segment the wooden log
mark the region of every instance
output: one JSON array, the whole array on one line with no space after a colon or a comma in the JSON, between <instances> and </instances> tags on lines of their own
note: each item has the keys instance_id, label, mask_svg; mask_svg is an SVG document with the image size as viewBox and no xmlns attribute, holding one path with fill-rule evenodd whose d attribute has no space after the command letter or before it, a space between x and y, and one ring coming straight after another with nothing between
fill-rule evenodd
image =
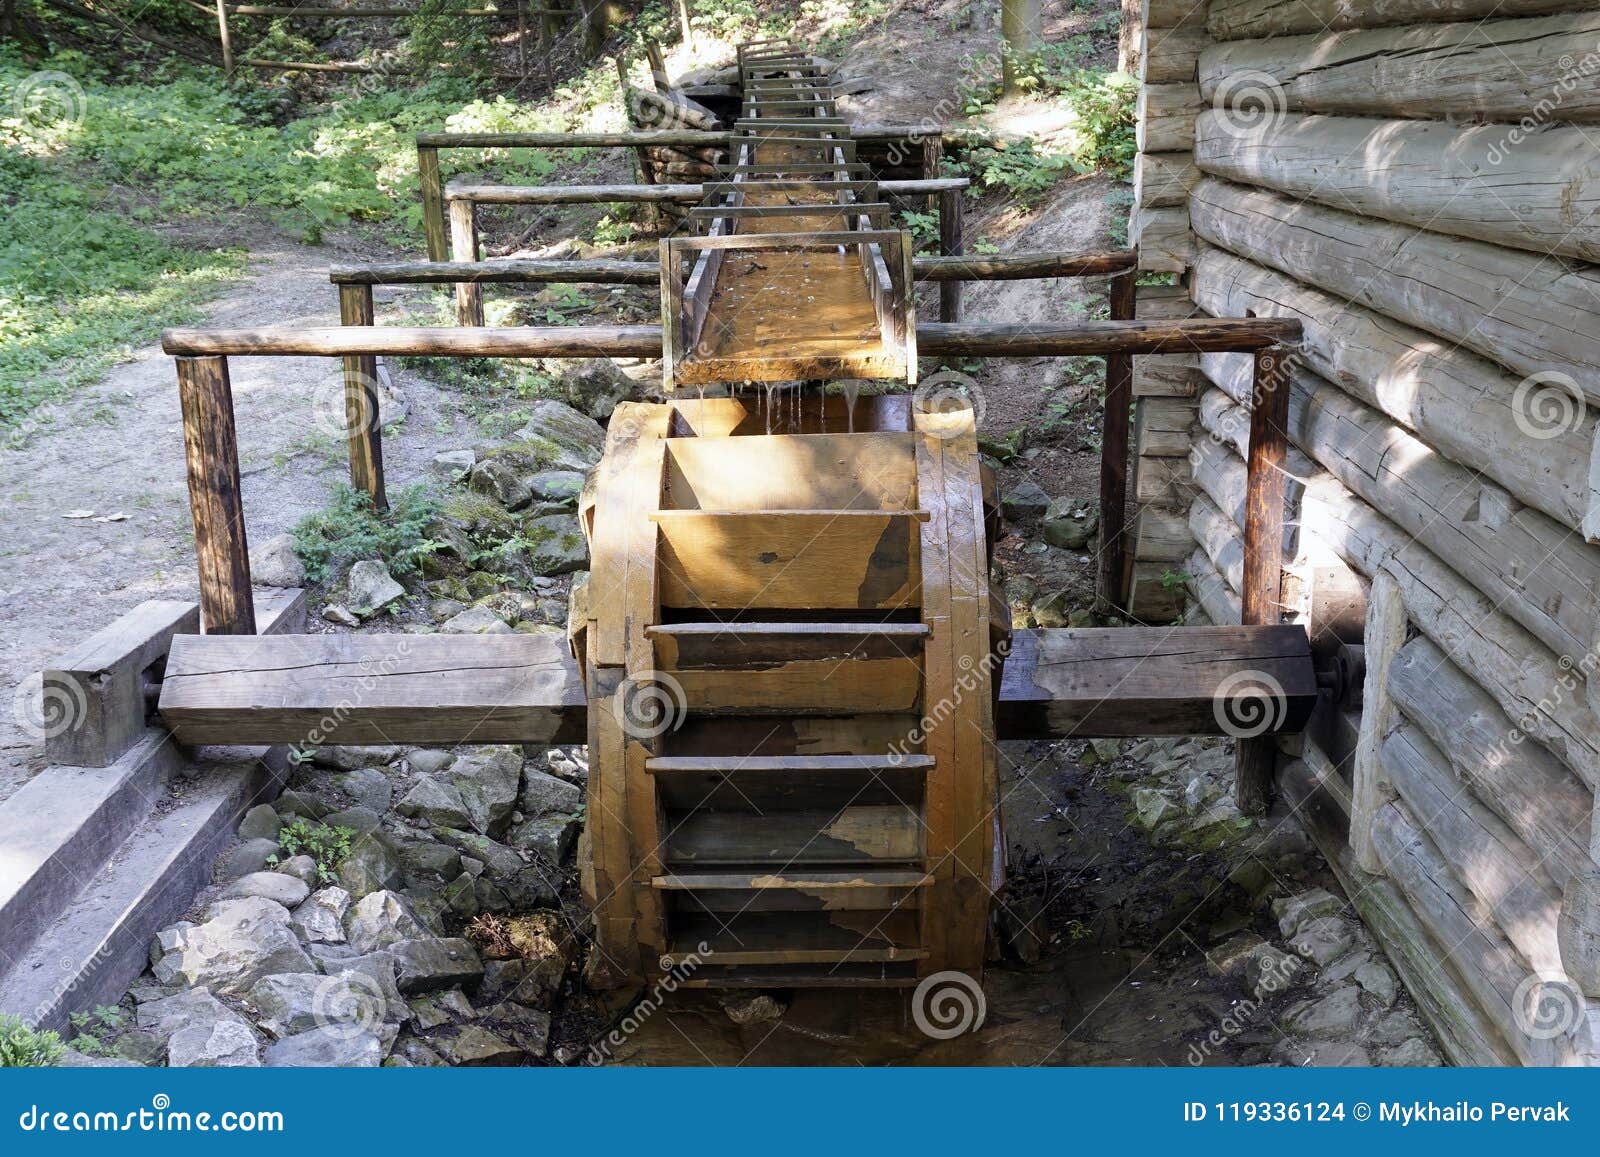
<instances>
[{"instance_id":1,"label":"wooden log","mask_svg":"<svg viewBox=\"0 0 1600 1157\"><path fill-rule=\"evenodd\" d=\"M386 511L388 507L384 483L381 412L378 388L376 356L357 355L343 358L345 424L351 482L353 488L369 497L375 510ZM372 285L340 285L339 292L341 323L346 326L371 326L376 323Z\"/></svg>"},{"instance_id":2,"label":"wooden log","mask_svg":"<svg viewBox=\"0 0 1600 1157\"><path fill-rule=\"evenodd\" d=\"M1600 37L1600 15L1591 13L1439 24L1221 43L1202 52L1199 65L1199 87L1207 103L1229 88L1227 77L1249 75L1240 90L1271 91L1274 104L1287 110L1376 116L1477 118L1516 123L1529 116L1535 126L1552 119L1580 123L1600 121L1600 88L1594 84L1593 52Z\"/></svg>"},{"instance_id":3,"label":"wooden log","mask_svg":"<svg viewBox=\"0 0 1600 1157\"><path fill-rule=\"evenodd\" d=\"M1204 549L1200 548L1191 555L1185 565L1186 581L1191 594L1213 623L1220 625L1238 624L1240 617L1240 605L1238 595L1226 579L1217 569Z\"/></svg>"},{"instance_id":4,"label":"wooden log","mask_svg":"<svg viewBox=\"0 0 1600 1157\"><path fill-rule=\"evenodd\" d=\"M1194 539L1181 512L1154 506L1147 506L1140 509L1135 516L1132 536L1134 557L1141 561L1176 562L1187 556L1193 548Z\"/></svg>"},{"instance_id":5,"label":"wooden log","mask_svg":"<svg viewBox=\"0 0 1600 1157\"><path fill-rule=\"evenodd\" d=\"M1190 26L1174 28L1150 29L1146 36L1138 74L1144 84L1193 83L1197 80L1199 55L1204 48L1210 45L1211 39L1202 27Z\"/></svg>"},{"instance_id":6,"label":"wooden log","mask_svg":"<svg viewBox=\"0 0 1600 1157\"><path fill-rule=\"evenodd\" d=\"M455 180L445 186L444 197L451 203L464 200L480 204L555 205L570 204L639 203L671 201L693 204L703 198L702 184L633 184L544 186L515 186L471 183Z\"/></svg>"},{"instance_id":7,"label":"wooden log","mask_svg":"<svg viewBox=\"0 0 1600 1157\"><path fill-rule=\"evenodd\" d=\"M1398 710L1389 688L1389 675L1394 659L1406 642L1407 620L1403 597L1395 577L1383 571L1373 576L1363 641L1366 665L1362 693L1362 708L1353 770L1350 844L1356 864L1365 871L1381 876L1384 868L1372 841L1372 822L1378 810L1394 797L1394 789L1385 772L1380 754L1383 741L1397 721Z\"/></svg>"},{"instance_id":8,"label":"wooden log","mask_svg":"<svg viewBox=\"0 0 1600 1157\"><path fill-rule=\"evenodd\" d=\"M1206 19L1205 6L1192 0L1142 0L1143 26L1148 29L1171 29L1183 27L1194 28L1203 27Z\"/></svg>"},{"instance_id":9,"label":"wooden log","mask_svg":"<svg viewBox=\"0 0 1600 1157\"><path fill-rule=\"evenodd\" d=\"M1588 854L1588 833L1595 795L1575 774L1538 743L1526 737L1498 705L1426 636L1408 641L1390 665L1387 685L1394 704L1449 758L1459 780L1537 852L1557 887L1593 866Z\"/></svg>"},{"instance_id":10,"label":"wooden log","mask_svg":"<svg viewBox=\"0 0 1600 1157\"><path fill-rule=\"evenodd\" d=\"M1453 0L1447 5L1431 0L1391 0L1379 6L1344 0L1299 0L1295 5L1283 5L1277 0L1211 0L1205 18L1209 32L1216 40L1230 40L1434 22L1537 15L1586 10L1585 0ZM1186 0L1165 0L1174 6Z\"/></svg>"},{"instance_id":11,"label":"wooden log","mask_svg":"<svg viewBox=\"0 0 1600 1157\"><path fill-rule=\"evenodd\" d=\"M1557 925L1557 937L1562 969L1589 999L1600 997L1600 871L1591 870L1574 876L1566 883Z\"/></svg>"},{"instance_id":12,"label":"wooden log","mask_svg":"<svg viewBox=\"0 0 1600 1157\"><path fill-rule=\"evenodd\" d=\"M1535 510L1524 507L1472 469L1461 467L1310 371L1297 367L1292 373L1291 438L1343 484L1441 558L1450 558L1455 570L1494 600L1496 606L1559 655L1581 656L1588 652L1600 603L1600 554L1558 523ZM1241 358L1205 354L1202 367L1229 395L1246 396L1248 363Z\"/></svg>"},{"instance_id":13,"label":"wooden log","mask_svg":"<svg viewBox=\"0 0 1600 1157\"><path fill-rule=\"evenodd\" d=\"M1222 577L1233 592L1238 592L1243 586L1243 545L1236 524L1204 493L1195 495L1188 513L1188 525L1193 535L1218 575Z\"/></svg>"},{"instance_id":14,"label":"wooden log","mask_svg":"<svg viewBox=\"0 0 1600 1157\"><path fill-rule=\"evenodd\" d=\"M1136 503L1159 505L1180 510L1187 507L1194 490L1188 455L1180 457L1139 456L1134 462L1134 499Z\"/></svg>"},{"instance_id":15,"label":"wooden log","mask_svg":"<svg viewBox=\"0 0 1600 1157\"><path fill-rule=\"evenodd\" d=\"M189 490L200 579L200 601L203 630L208 634L256 634L256 629L231 389L226 358L218 356L177 358L176 369L182 413Z\"/></svg>"},{"instance_id":16,"label":"wooden log","mask_svg":"<svg viewBox=\"0 0 1600 1157\"><path fill-rule=\"evenodd\" d=\"M1383 741L1381 755L1387 776L1413 816L1425 817L1425 831L1456 875L1492 917L1494 923L1531 969L1542 972L1562 972L1556 930L1562 894L1541 862L1544 849L1529 846L1469 790L1464 790L1445 755L1410 722L1404 722Z\"/></svg>"},{"instance_id":17,"label":"wooden log","mask_svg":"<svg viewBox=\"0 0 1600 1157\"><path fill-rule=\"evenodd\" d=\"M479 252L474 201L458 199L447 202L451 231L451 254L453 262L478 262ZM483 327L484 319L481 289L475 281L457 282L455 290L458 325L465 327Z\"/></svg>"},{"instance_id":18,"label":"wooden log","mask_svg":"<svg viewBox=\"0 0 1600 1157\"><path fill-rule=\"evenodd\" d=\"M1490 362L1387 317L1302 285L1291 277L1208 247L1197 260L1192 289L1199 303L1218 316L1272 316L1297 318L1304 326L1301 355L1312 369L1363 403L1384 413L1455 461L1485 473L1523 501L1574 529L1581 526L1589 505L1588 452L1596 433L1596 416L1569 397L1571 411L1555 426L1536 408L1537 394Z\"/></svg>"},{"instance_id":19,"label":"wooden log","mask_svg":"<svg viewBox=\"0 0 1600 1157\"><path fill-rule=\"evenodd\" d=\"M1162 628L1061 629L1017 632L1003 672L998 731L1006 739L1164 734L1217 735L1228 733L1229 720L1256 720L1275 733L1297 732L1309 716L1317 694L1306 634L1299 627L1245 628L1234 626Z\"/></svg>"},{"instance_id":20,"label":"wooden log","mask_svg":"<svg viewBox=\"0 0 1600 1157\"><path fill-rule=\"evenodd\" d=\"M1098 597L1108 607L1126 606L1125 582L1127 482L1129 466L1129 432L1133 359L1128 354L1114 354L1105 358L1105 386L1101 439ZM1136 277L1131 269L1112 278L1109 295L1109 313L1114 321L1134 318Z\"/></svg>"},{"instance_id":21,"label":"wooden log","mask_svg":"<svg viewBox=\"0 0 1600 1157\"><path fill-rule=\"evenodd\" d=\"M1174 208L1186 206L1190 190L1200 178L1200 171L1195 164L1194 153L1140 153L1134 159L1134 204L1140 208Z\"/></svg>"},{"instance_id":22,"label":"wooden log","mask_svg":"<svg viewBox=\"0 0 1600 1157\"><path fill-rule=\"evenodd\" d=\"M993 356L1002 349L1012 356L1073 356L1077 354L1203 352L1209 347L1225 346L1233 350L1267 348L1279 341L1292 343L1299 339L1299 326L1289 323L1242 319L1185 320L1181 321L1084 322L1057 326L928 323L917 328L920 351L931 356Z\"/></svg>"},{"instance_id":23,"label":"wooden log","mask_svg":"<svg viewBox=\"0 0 1600 1157\"><path fill-rule=\"evenodd\" d=\"M446 261L449 256L448 232L443 197L443 186L437 148L418 143L417 156L422 205L423 224L429 261Z\"/></svg>"},{"instance_id":24,"label":"wooden log","mask_svg":"<svg viewBox=\"0 0 1600 1157\"><path fill-rule=\"evenodd\" d=\"M1287 447L1287 421L1289 396L1288 351L1280 346L1256 352L1253 384L1243 545L1244 550L1241 622L1244 626L1273 625L1280 621L1285 487L1283 474ZM1268 738L1257 736L1240 738L1236 748L1234 797L1241 813L1264 814L1274 794L1276 747Z\"/></svg>"},{"instance_id":25,"label":"wooden log","mask_svg":"<svg viewBox=\"0 0 1600 1157\"><path fill-rule=\"evenodd\" d=\"M1130 218L1130 239L1139 253L1139 268L1143 271L1182 273L1192 264L1195 255L1194 236L1191 230L1187 209L1183 207L1161 208L1135 208Z\"/></svg>"},{"instance_id":26,"label":"wooden log","mask_svg":"<svg viewBox=\"0 0 1600 1157\"><path fill-rule=\"evenodd\" d=\"M1384 570L1397 578L1412 620L1484 690L1525 736L1546 746L1592 788L1600 778L1600 726L1584 700L1584 678L1496 607L1495 603L1439 561L1437 557L1353 495L1329 475L1308 479L1303 516L1315 535L1355 569L1370 577Z\"/></svg>"},{"instance_id":27,"label":"wooden log","mask_svg":"<svg viewBox=\"0 0 1600 1157\"><path fill-rule=\"evenodd\" d=\"M1207 107L1197 83L1149 84L1141 86L1137 106L1137 146L1141 153L1192 152L1196 116Z\"/></svg>"},{"instance_id":28,"label":"wooden log","mask_svg":"<svg viewBox=\"0 0 1600 1157\"><path fill-rule=\"evenodd\" d=\"M1453 874L1451 868L1402 803L1393 802L1380 809L1374 823L1375 842L1387 868L1417 916L1441 950L1449 969L1459 977L1467 991L1526 1065L1552 1065L1571 1061L1570 1049L1562 1039L1537 1039L1528 1032L1527 1009L1517 1007L1518 999L1528 999L1530 970L1495 926L1488 912Z\"/></svg>"},{"instance_id":29,"label":"wooden log","mask_svg":"<svg viewBox=\"0 0 1600 1157\"><path fill-rule=\"evenodd\" d=\"M1600 161L1582 128L1552 126L1508 146L1503 127L1326 116L1282 115L1239 125L1228 111L1206 111L1197 119L1194 161L1205 172L1369 216L1545 254L1555 253L1600 262Z\"/></svg>"},{"instance_id":30,"label":"wooden log","mask_svg":"<svg viewBox=\"0 0 1600 1157\"><path fill-rule=\"evenodd\" d=\"M1188 455L1192 442L1191 429L1196 419L1197 411L1195 400L1188 398L1161 397L1142 399L1137 404L1136 429L1136 442L1140 457L1180 457Z\"/></svg>"},{"instance_id":31,"label":"wooden log","mask_svg":"<svg viewBox=\"0 0 1600 1157\"><path fill-rule=\"evenodd\" d=\"M960 257L964 252L964 190L952 189L938 194L939 254L950 257ZM959 322L961 313L961 283L957 280L947 280L940 284L940 320L944 322ZM938 166L935 158L935 172Z\"/></svg>"},{"instance_id":32,"label":"wooden log","mask_svg":"<svg viewBox=\"0 0 1600 1157\"><path fill-rule=\"evenodd\" d=\"M1589 401L1600 403L1600 272L1506 248L1412 229L1292 200L1274 193L1206 178L1193 189L1189 209L1194 231L1204 240L1465 347L1522 375L1550 374L1574 380Z\"/></svg>"},{"instance_id":33,"label":"wooden log","mask_svg":"<svg viewBox=\"0 0 1600 1157\"><path fill-rule=\"evenodd\" d=\"M630 148L661 146L726 148L729 134L724 132L681 129L575 132L479 132L473 133L433 132L416 134L418 148L446 149L451 148L484 149L534 148Z\"/></svg>"},{"instance_id":34,"label":"wooden log","mask_svg":"<svg viewBox=\"0 0 1600 1157\"><path fill-rule=\"evenodd\" d=\"M1135 359L1132 392L1136 400L1162 398L1193 400L1204 379L1199 370L1199 355L1156 355Z\"/></svg>"}]
</instances>

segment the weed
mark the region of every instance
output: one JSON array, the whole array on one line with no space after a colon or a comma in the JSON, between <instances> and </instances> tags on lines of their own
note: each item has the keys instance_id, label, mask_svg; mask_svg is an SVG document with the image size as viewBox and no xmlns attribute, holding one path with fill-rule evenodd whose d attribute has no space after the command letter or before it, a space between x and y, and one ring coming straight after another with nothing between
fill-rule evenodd
<instances>
[{"instance_id":1,"label":"weed","mask_svg":"<svg viewBox=\"0 0 1600 1157\"><path fill-rule=\"evenodd\" d=\"M0 1067L44 1067L57 1065L66 1052L58 1033L51 1031L39 1032L29 1028L20 1018L9 1014L0 1014Z\"/></svg>"},{"instance_id":2,"label":"weed","mask_svg":"<svg viewBox=\"0 0 1600 1157\"><path fill-rule=\"evenodd\" d=\"M303 518L292 530L296 553L305 564L308 580L322 583L348 563L362 559L381 559L397 577L415 572L422 558L440 546L424 533L440 508L436 496L422 483L390 493L390 510L380 513L373 508L370 497L342 483L335 487L329 507Z\"/></svg>"},{"instance_id":3,"label":"weed","mask_svg":"<svg viewBox=\"0 0 1600 1157\"><path fill-rule=\"evenodd\" d=\"M278 835L279 845L285 859L307 854L316 862L318 880L325 884L334 882L338 866L350 853L352 841L357 834L354 829L343 827L332 827L297 816L282 827ZM271 856L268 861L275 864L280 861L280 856Z\"/></svg>"}]
</instances>

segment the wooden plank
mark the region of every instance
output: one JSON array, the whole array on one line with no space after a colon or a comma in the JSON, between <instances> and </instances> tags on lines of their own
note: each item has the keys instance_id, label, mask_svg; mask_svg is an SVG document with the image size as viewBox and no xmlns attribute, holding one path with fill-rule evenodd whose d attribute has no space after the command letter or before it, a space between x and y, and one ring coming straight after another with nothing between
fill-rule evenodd
<instances>
[{"instance_id":1,"label":"wooden plank","mask_svg":"<svg viewBox=\"0 0 1600 1157\"><path fill-rule=\"evenodd\" d=\"M682 510L661 512L658 519L663 538L661 599L665 606L746 609L757 607L792 609L887 609L916 605L921 580L916 525L919 519L908 513L837 510L766 512Z\"/></svg>"},{"instance_id":2,"label":"wooden plank","mask_svg":"<svg viewBox=\"0 0 1600 1157\"><path fill-rule=\"evenodd\" d=\"M1281 347L1256 352L1247 477L1241 622L1245 627L1279 623L1283 560L1284 510L1285 487L1284 475L1287 441L1289 351ZM1235 801L1244 814L1263 814L1272 798L1276 755L1275 745L1265 737L1240 738L1236 748Z\"/></svg>"},{"instance_id":3,"label":"wooden plank","mask_svg":"<svg viewBox=\"0 0 1600 1157\"><path fill-rule=\"evenodd\" d=\"M693 203L702 199L702 186L697 183L580 185L538 186L482 184L456 179L445 186L444 197L451 203L462 201L479 204L551 205L621 203Z\"/></svg>"},{"instance_id":4,"label":"wooden plank","mask_svg":"<svg viewBox=\"0 0 1600 1157\"><path fill-rule=\"evenodd\" d=\"M366 744L552 743L581 741L587 712L583 686L563 640L555 636L509 635L281 635L269 636L175 635L169 653L158 706L163 722L186 745L311 743Z\"/></svg>"},{"instance_id":5,"label":"wooden plank","mask_svg":"<svg viewBox=\"0 0 1600 1157\"><path fill-rule=\"evenodd\" d=\"M850 434L756 435L727 440L672 439L667 462L666 501L669 507L758 510L812 509L857 510L909 510L915 506L916 484L912 439L908 433L867 432Z\"/></svg>"},{"instance_id":6,"label":"wooden plank","mask_svg":"<svg viewBox=\"0 0 1600 1157\"><path fill-rule=\"evenodd\" d=\"M1309 644L1301 627L1150 627L1014 631L1000 690L998 730L1006 739L1160 735L1218 735L1227 733L1224 721L1261 720L1273 734L1299 731L1309 717L1318 694Z\"/></svg>"},{"instance_id":7,"label":"wooden plank","mask_svg":"<svg viewBox=\"0 0 1600 1157\"><path fill-rule=\"evenodd\" d=\"M1263 319L1232 319L1206 318L1187 320L1138 320L1130 322L1093 321L1047 325L1024 325L977 323L927 323L919 327L918 340L921 352L934 357L973 356L1058 357L1122 353L1139 354L1258 350L1279 343L1296 343L1301 335L1299 325Z\"/></svg>"},{"instance_id":8,"label":"wooden plank","mask_svg":"<svg viewBox=\"0 0 1600 1157\"><path fill-rule=\"evenodd\" d=\"M908 863L923 857L923 826L914 808L890 804L807 810L770 811L758 815L745 811L696 810L684 813L668 812L669 823L665 838L665 861L678 871L686 866L761 863L780 865L842 864L864 865L877 861Z\"/></svg>"},{"instance_id":9,"label":"wooden plank","mask_svg":"<svg viewBox=\"0 0 1600 1157\"><path fill-rule=\"evenodd\" d=\"M926 953L916 946L914 913L908 912L837 914L828 919L803 914L755 913L727 923L705 913L684 918L663 964L691 955L715 961L720 966L743 964L789 964L918 960ZM709 944L709 952L699 953L698 944Z\"/></svg>"},{"instance_id":10,"label":"wooden plank","mask_svg":"<svg viewBox=\"0 0 1600 1157\"><path fill-rule=\"evenodd\" d=\"M200 599L203 628L209 634L256 634L233 405L227 362L224 357L180 357L175 361L182 414L188 484L200 581Z\"/></svg>"},{"instance_id":11,"label":"wooden plank","mask_svg":"<svg viewBox=\"0 0 1600 1157\"><path fill-rule=\"evenodd\" d=\"M656 774L696 771L783 774L806 771L871 771L889 769L925 770L933 766L933 758L923 755L887 753L876 755L703 756L663 756L651 758L646 769Z\"/></svg>"},{"instance_id":12,"label":"wooden plank","mask_svg":"<svg viewBox=\"0 0 1600 1157\"><path fill-rule=\"evenodd\" d=\"M1370 873L1381 875L1384 867L1372 842L1372 822L1378 810L1396 794L1384 771L1380 756L1383 740L1398 721L1398 709L1388 688L1392 663L1406 642L1407 618L1401 589L1392 575L1380 573L1372 579L1363 643L1366 664L1358 741L1353 769L1351 843L1356 865Z\"/></svg>"}]
</instances>

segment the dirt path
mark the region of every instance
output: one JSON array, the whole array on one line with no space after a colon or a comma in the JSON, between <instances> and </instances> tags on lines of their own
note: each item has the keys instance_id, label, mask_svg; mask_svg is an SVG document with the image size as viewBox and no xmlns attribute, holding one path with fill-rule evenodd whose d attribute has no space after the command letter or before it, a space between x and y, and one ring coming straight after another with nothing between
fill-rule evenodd
<instances>
[{"instance_id":1,"label":"dirt path","mask_svg":"<svg viewBox=\"0 0 1600 1157\"><path fill-rule=\"evenodd\" d=\"M196 584L179 407L171 358L152 345L64 403L35 415L35 431L19 449L0 450L0 484L5 532L0 548L0 800L43 766L42 745L15 706L35 691L33 675L59 653L147 598L195 598ZM328 418L341 388L338 363L330 359L256 359L234 359L230 366L237 413L248 537L258 544L324 504L328 489L344 476L343 450ZM338 325L337 298L325 275L329 264L364 258L347 243L310 247L272 237L254 247L249 275L207 309L207 325ZM435 387L411 374L399 384L409 415L402 428L390 428L385 439L386 472L392 487L416 479L433 454L455 437L456 416Z\"/></svg>"}]
</instances>

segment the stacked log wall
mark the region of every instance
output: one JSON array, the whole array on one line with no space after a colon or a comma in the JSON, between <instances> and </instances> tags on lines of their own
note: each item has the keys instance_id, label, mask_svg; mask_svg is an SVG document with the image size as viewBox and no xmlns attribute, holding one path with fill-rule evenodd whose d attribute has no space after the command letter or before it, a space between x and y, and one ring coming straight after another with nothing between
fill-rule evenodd
<instances>
[{"instance_id":1,"label":"stacked log wall","mask_svg":"<svg viewBox=\"0 0 1600 1157\"><path fill-rule=\"evenodd\" d=\"M1334 556L1371 584L1359 739L1343 758L1309 735L1281 767L1281 782L1426 1012L1450 1058L1462 1063L1595 1064L1598 1005L1595 797L1600 771L1596 630L1600 607L1600 157L1585 136L1600 117L1600 17L1592 4L1539 0L1446 7L1405 0L1312 0L1289 7L1266 0L1210 0L1192 109L1146 73L1142 142L1161 143L1160 160L1140 157L1145 184L1187 223L1184 287L1203 314L1299 318L1306 332L1292 372L1290 489L1291 573ZM1243 446L1251 398L1249 357L1208 354L1195 360L1187 523L1195 543L1185 563L1189 598L1213 621L1237 621L1242 556ZM1304 613L1287 583L1286 619ZM1173 370L1156 368L1144 380L1172 381Z\"/></svg>"}]
</instances>

